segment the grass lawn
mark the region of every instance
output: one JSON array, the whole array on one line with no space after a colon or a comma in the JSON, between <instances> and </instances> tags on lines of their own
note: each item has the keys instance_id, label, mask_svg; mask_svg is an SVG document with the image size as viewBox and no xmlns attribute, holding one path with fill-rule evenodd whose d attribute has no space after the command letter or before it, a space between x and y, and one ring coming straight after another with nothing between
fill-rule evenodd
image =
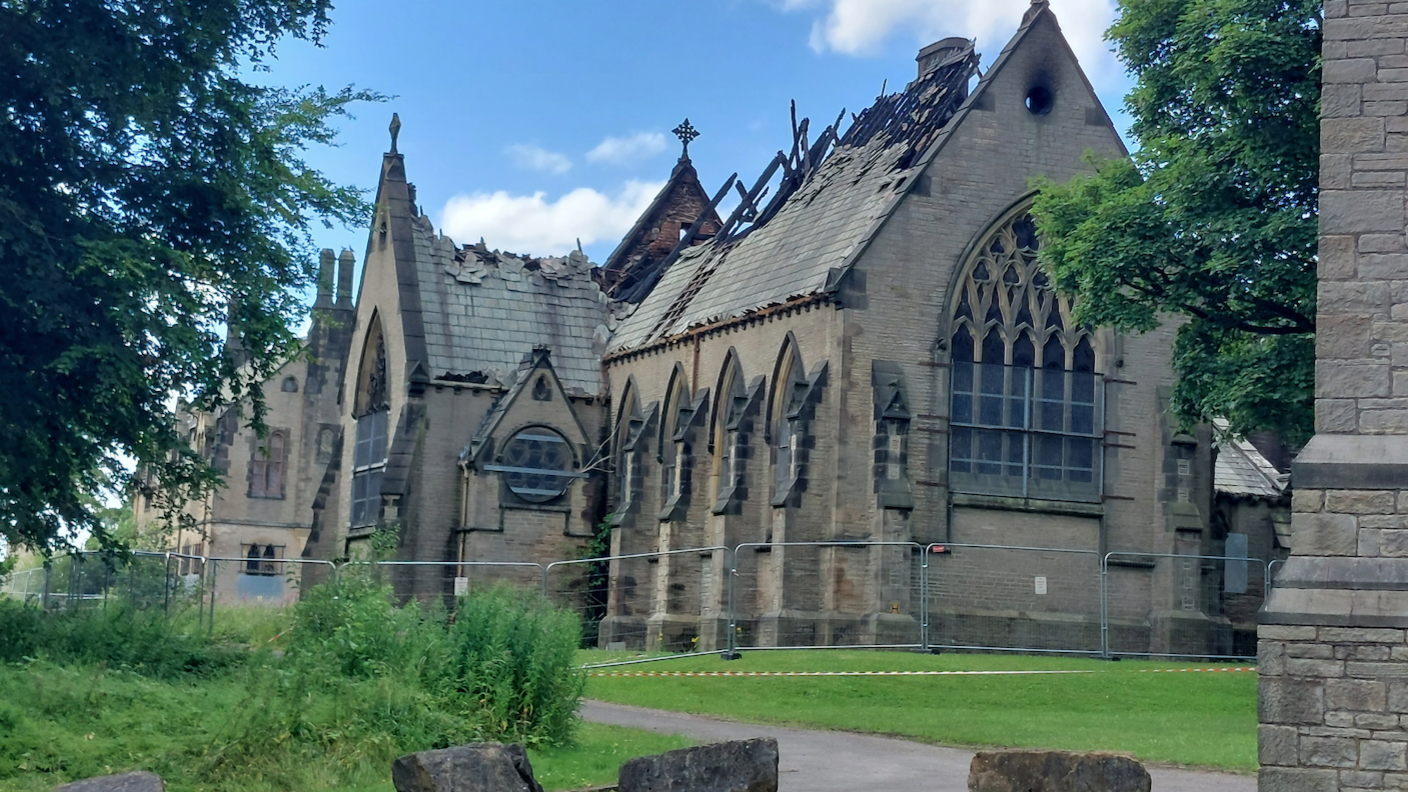
<instances>
[{"instance_id":1,"label":"grass lawn","mask_svg":"<svg viewBox=\"0 0 1408 792\"><path fill-rule=\"evenodd\" d=\"M356 746L329 745L342 750L334 757L317 755L250 768L238 781L209 782L199 778L209 747L226 738L240 708L251 704L245 678L223 676L168 681L97 667L61 667L46 663L0 666L0 792L48 792L61 783L101 774L143 769L160 773L174 792L217 789L232 792L260 792L289 789L355 792L391 792L389 759L397 753L387 745ZM691 745L687 738L596 724L581 724L575 745L568 748L529 750L536 777L550 791L614 783L619 765L628 759ZM358 757L364 752L381 755L373 761Z\"/></svg>"},{"instance_id":2,"label":"grass lawn","mask_svg":"<svg viewBox=\"0 0 1408 792\"><path fill-rule=\"evenodd\" d=\"M709 715L743 721L893 735L944 745L1027 747L1128 752L1146 761L1250 772L1256 769L1256 674L1249 672L1153 673L1153 669L1209 667L1191 663L1132 661L1111 662L1080 658L858 651L744 651L742 660L727 662L710 655L596 670L596 674L692 671L890 671L1057 670L1090 672L1069 674L866 677L591 677L586 695L612 702ZM582 652L583 662L623 659L622 654Z\"/></svg>"}]
</instances>

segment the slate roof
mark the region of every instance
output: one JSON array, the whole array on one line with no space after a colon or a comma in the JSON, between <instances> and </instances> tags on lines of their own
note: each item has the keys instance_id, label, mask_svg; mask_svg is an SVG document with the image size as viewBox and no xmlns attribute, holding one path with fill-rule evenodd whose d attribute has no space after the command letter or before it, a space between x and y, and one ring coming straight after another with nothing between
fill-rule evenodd
<instances>
[{"instance_id":1,"label":"slate roof","mask_svg":"<svg viewBox=\"0 0 1408 792\"><path fill-rule=\"evenodd\" d=\"M1280 472L1246 438L1234 438L1224 432L1226 424L1222 422L1214 422L1219 431L1217 455L1214 474L1214 485L1217 492L1234 496L1251 497L1279 498L1285 493L1288 483L1288 475Z\"/></svg>"},{"instance_id":2,"label":"slate roof","mask_svg":"<svg viewBox=\"0 0 1408 792\"><path fill-rule=\"evenodd\" d=\"M600 360L610 334L611 315L609 302L591 276L593 266L584 254L575 251L566 257L535 258L490 250L482 244L459 247L449 237L436 234L429 220L423 215L412 220L415 256L426 345L428 375L433 379L511 385L522 360L537 346L549 346L557 374L568 393L597 396L603 389Z\"/></svg>"},{"instance_id":3,"label":"slate roof","mask_svg":"<svg viewBox=\"0 0 1408 792\"><path fill-rule=\"evenodd\" d=\"M967 81L976 69L977 57L968 46L898 93L883 96L856 118L826 159L812 171L775 214L743 233L685 250L636 309L618 328L608 351L619 352L641 347L698 326L740 316L799 297L820 294L834 288L839 271L850 263L930 158L924 155L940 142L946 125L960 109Z\"/></svg>"}]
</instances>

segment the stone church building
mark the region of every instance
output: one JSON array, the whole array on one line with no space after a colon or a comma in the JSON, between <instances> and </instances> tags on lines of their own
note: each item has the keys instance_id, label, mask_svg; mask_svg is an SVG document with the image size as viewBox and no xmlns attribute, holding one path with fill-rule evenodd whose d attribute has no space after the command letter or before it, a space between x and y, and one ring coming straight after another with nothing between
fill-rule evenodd
<instances>
[{"instance_id":1,"label":"stone church building","mask_svg":"<svg viewBox=\"0 0 1408 792\"><path fill-rule=\"evenodd\" d=\"M1084 155L1124 156L1123 145L1044 1L1033 3L1016 35L985 69L969 40L945 39L920 51L911 83L815 135L801 122L789 153L780 153L757 180L706 190L688 156L689 122L677 130L686 148L663 190L602 267L579 253L546 259L460 244L438 233L420 208L395 136L383 160L355 305L338 295L339 341L319 357L318 407L283 442L302 520L296 556L329 559L356 557L379 528L399 529L397 592L425 598L450 594L458 579L537 575L482 562L548 562L580 558L597 530L608 530L611 555L604 591L587 592L581 565L552 583L554 591L594 601L602 644L720 649L733 637L752 645L913 643L919 627L915 571L925 558L944 586L925 597L931 627L955 645L1039 641L1043 622L1098 646L1098 556L1128 553L1110 572L1112 639L1124 651L1166 651L1175 635L1196 636L1179 651L1209 652L1228 628L1215 567L1158 563L1162 554L1221 555L1226 536L1213 536L1213 431L1181 435L1167 415L1174 326L1135 336L1080 326L1036 256L1040 241L1029 212L1035 179L1062 181L1091 169ZM1002 572L1027 580L1026 589L987 585L982 557L949 552L968 545L1049 548L1081 552L1004 558ZM726 219L716 209L730 193L742 198ZM733 625L723 611L732 586L737 606Z\"/></svg>"}]
</instances>

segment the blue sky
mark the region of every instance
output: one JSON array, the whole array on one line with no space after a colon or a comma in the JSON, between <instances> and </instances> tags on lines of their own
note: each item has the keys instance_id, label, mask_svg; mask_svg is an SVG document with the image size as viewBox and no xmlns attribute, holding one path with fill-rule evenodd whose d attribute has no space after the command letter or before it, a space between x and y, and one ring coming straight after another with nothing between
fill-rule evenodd
<instances>
[{"instance_id":1,"label":"blue sky","mask_svg":"<svg viewBox=\"0 0 1408 792\"><path fill-rule=\"evenodd\" d=\"M680 151L670 130L687 116L701 133L690 155L711 192L735 170L750 183L776 151L790 144L789 100L796 99L799 116L811 116L816 132L834 120L842 108L858 112L878 94L885 81L893 91L913 77L919 47L951 34L975 39L985 68L1015 31L1028 0L691 0L536 0L515 3L345 0L332 12L333 26L321 49L293 41L281 47L271 72L256 79L286 85L358 86L395 96L384 105L362 105L341 127L340 148L310 151L308 160L336 181L374 189L392 111L401 116L400 148L424 211L461 245L484 237L491 247L538 255L563 254L579 239L594 262L603 260L667 176ZM1053 0L1053 9L1108 110L1117 114L1130 82L1100 37L1113 18L1113 0ZM317 234L323 246L364 251L365 229L338 229Z\"/></svg>"}]
</instances>

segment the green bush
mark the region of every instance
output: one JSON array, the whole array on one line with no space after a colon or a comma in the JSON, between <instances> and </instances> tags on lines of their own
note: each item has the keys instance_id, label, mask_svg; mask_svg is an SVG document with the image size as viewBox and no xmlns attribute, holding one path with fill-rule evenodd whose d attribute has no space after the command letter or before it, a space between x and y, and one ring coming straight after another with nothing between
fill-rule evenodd
<instances>
[{"instance_id":1,"label":"green bush","mask_svg":"<svg viewBox=\"0 0 1408 792\"><path fill-rule=\"evenodd\" d=\"M521 591L502 585L461 598L450 630L451 676L443 681L467 699L484 733L534 744L563 744L571 740L576 721L576 711L585 686L585 676L575 662L575 651L580 641L580 625L574 612L553 607L536 592Z\"/></svg>"},{"instance_id":2,"label":"green bush","mask_svg":"<svg viewBox=\"0 0 1408 792\"><path fill-rule=\"evenodd\" d=\"M443 710L452 714L457 727L434 740L448 744L468 732L473 738L515 740L534 745L561 745L571 741L585 677L576 665L574 652L580 641L579 621L572 612L553 607L535 592L524 592L505 585L471 593L459 600L453 620L440 605L425 606L415 601L394 607L390 589L370 567L347 567L337 579L309 589L295 609L290 641L290 668L328 683L331 670L339 679L370 680L391 677L429 693Z\"/></svg>"}]
</instances>

